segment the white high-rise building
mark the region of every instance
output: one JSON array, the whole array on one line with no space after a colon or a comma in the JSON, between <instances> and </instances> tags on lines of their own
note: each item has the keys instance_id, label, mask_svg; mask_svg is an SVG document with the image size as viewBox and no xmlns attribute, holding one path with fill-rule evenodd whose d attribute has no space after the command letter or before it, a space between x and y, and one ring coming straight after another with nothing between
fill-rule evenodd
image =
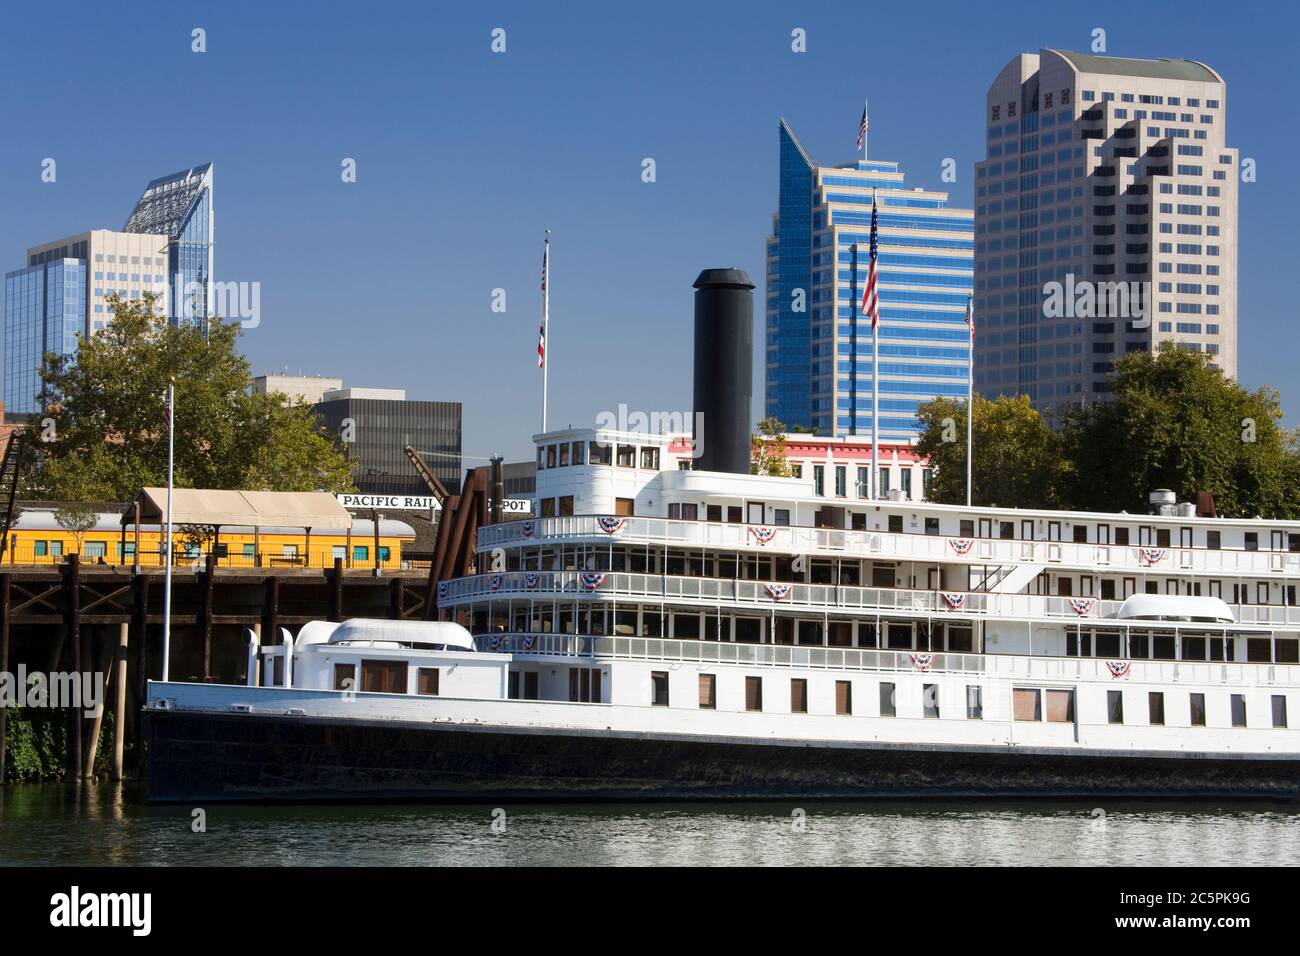
<instances>
[{"instance_id":1,"label":"white high-rise building","mask_svg":"<svg viewBox=\"0 0 1300 956\"><path fill-rule=\"evenodd\" d=\"M1237 150L1226 146L1226 86L1221 76L1207 65L1189 60L1119 58L1045 49L1015 56L992 83L986 101L987 154L976 167L975 306L977 321L975 388L986 395L1027 394L1040 409L1106 398L1114 361L1128 352L1153 349L1169 339L1180 347L1205 352L1230 377L1237 373Z\"/></svg>"}]
</instances>

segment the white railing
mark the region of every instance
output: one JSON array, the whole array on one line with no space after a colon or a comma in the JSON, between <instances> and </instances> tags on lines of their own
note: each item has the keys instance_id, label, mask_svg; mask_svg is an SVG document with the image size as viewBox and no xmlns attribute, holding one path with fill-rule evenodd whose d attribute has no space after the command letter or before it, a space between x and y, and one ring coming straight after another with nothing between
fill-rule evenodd
<instances>
[{"instance_id":1,"label":"white railing","mask_svg":"<svg viewBox=\"0 0 1300 956\"><path fill-rule=\"evenodd\" d=\"M692 549L709 549L937 563L986 564L1031 563L1054 567L1159 573L1235 576L1300 575L1300 552L1230 550L1079 543L1059 541L980 538L782 526L768 526L648 517L625 517L612 533L603 529L601 516L587 515L532 519L488 526L478 530L477 548L481 551L507 545L574 543L617 543L658 545ZM953 542L968 542L973 544L961 555Z\"/></svg>"},{"instance_id":2,"label":"white railing","mask_svg":"<svg viewBox=\"0 0 1300 956\"><path fill-rule=\"evenodd\" d=\"M625 572L517 571L459 577L440 585L439 604L447 608L475 600L505 598L564 599L677 601L762 609L798 608L802 610L875 613L902 612L958 618L989 617L1017 620L1048 620L1060 623L1130 625L1141 628L1232 630L1234 625L1193 624L1180 622L1124 621L1115 617L1123 602L1058 596L884 588L802 583L778 584L758 581ZM1300 627L1300 607L1245 605L1240 607L1242 625L1287 625ZM1087 609L1081 614L1076 605Z\"/></svg>"},{"instance_id":3,"label":"white railing","mask_svg":"<svg viewBox=\"0 0 1300 956\"><path fill-rule=\"evenodd\" d=\"M715 663L839 670L979 674L1010 680L1092 680L1119 686L1105 659L1085 657L1059 657L953 653L761 644L621 636L592 636L546 633L506 633L474 636L478 651L548 656L700 663ZM1271 663L1131 660L1124 680L1131 683L1174 684L1300 685L1300 665Z\"/></svg>"}]
</instances>

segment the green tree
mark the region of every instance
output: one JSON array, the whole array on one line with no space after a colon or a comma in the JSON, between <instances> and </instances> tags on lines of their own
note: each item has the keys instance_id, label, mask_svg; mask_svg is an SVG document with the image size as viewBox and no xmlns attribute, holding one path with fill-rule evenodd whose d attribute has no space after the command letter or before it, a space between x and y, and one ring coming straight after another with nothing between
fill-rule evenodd
<instances>
[{"instance_id":1,"label":"green tree","mask_svg":"<svg viewBox=\"0 0 1300 956\"><path fill-rule=\"evenodd\" d=\"M979 506L996 505L1011 507L1056 507L1063 466L1058 438L1025 396L1001 397L993 401L975 396L973 432L972 504ZM929 500L949 504L964 504L966 499L966 401L941 397L923 404L917 412L924 429L916 446L917 453L927 458L933 471L928 494Z\"/></svg>"},{"instance_id":2,"label":"green tree","mask_svg":"<svg viewBox=\"0 0 1300 956\"><path fill-rule=\"evenodd\" d=\"M75 360L48 352L43 364L45 418L52 419L51 440L38 443L33 465L24 476L25 495L66 500L128 500L143 486L165 484L167 460L166 391L169 381L175 384L175 483L181 487L292 491L343 491L351 488L347 461L305 408L285 408L282 396L252 394L250 366L236 349L239 327L212 318L206 331L193 325L173 326L156 315L154 295L138 300L109 299L114 321L88 339L80 338Z\"/></svg>"},{"instance_id":3,"label":"green tree","mask_svg":"<svg viewBox=\"0 0 1300 956\"><path fill-rule=\"evenodd\" d=\"M785 425L774 417L767 417L758 422L757 431L752 437L751 474L778 477L791 477L793 472L786 455Z\"/></svg>"},{"instance_id":4,"label":"green tree","mask_svg":"<svg viewBox=\"0 0 1300 956\"><path fill-rule=\"evenodd\" d=\"M1280 427L1282 411L1277 391L1267 386L1251 393L1212 366L1209 354L1178 349L1166 342L1156 353L1135 352L1116 362L1111 401L1066 413L1062 437L1073 472L1067 495L1071 505L1079 509L1144 512L1150 490L1167 487L1186 500L1199 490L1213 493L1218 511L1226 516L1291 518L1300 515L1300 465L1295 434Z\"/></svg>"},{"instance_id":5,"label":"green tree","mask_svg":"<svg viewBox=\"0 0 1300 956\"><path fill-rule=\"evenodd\" d=\"M55 521L58 525L73 536L77 546L76 553L80 554L86 533L95 527L98 521L98 513L82 505L73 504L59 509L54 512Z\"/></svg>"}]
</instances>

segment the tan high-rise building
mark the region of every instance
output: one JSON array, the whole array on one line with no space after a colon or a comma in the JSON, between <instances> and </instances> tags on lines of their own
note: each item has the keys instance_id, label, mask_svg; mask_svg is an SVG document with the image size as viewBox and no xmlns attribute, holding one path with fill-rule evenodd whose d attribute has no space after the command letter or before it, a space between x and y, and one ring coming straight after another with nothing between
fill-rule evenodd
<instances>
[{"instance_id":1,"label":"tan high-rise building","mask_svg":"<svg viewBox=\"0 0 1300 956\"><path fill-rule=\"evenodd\" d=\"M976 166L975 237L976 389L985 395L1026 394L1041 408L1106 398L1114 361L1128 352L1151 349L1170 339L1181 348L1207 352L1230 377L1237 374L1237 150L1226 146L1226 85L1217 71L1196 61L1129 59L1046 49L1014 56L990 86L985 107L986 159Z\"/></svg>"}]
</instances>

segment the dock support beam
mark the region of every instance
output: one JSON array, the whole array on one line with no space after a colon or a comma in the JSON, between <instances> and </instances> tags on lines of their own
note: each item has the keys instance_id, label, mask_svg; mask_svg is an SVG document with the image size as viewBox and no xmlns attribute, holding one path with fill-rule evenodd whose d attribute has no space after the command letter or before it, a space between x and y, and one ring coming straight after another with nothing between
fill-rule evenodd
<instances>
[{"instance_id":1,"label":"dock support beam","mask_svg":"<svg viewBox=\"0 0 1300 956\"><path fill-rule=\"evenodd\" d=\"M336 556L333 560L333 569L331 577L331 608L329 620L335 622L341 622L343 618L343 558Z\"/></svg>"},{"instance_id":2,"label":"dock support beam","mask_svg":"<svg viewBox=\"0 0 1300 956\"><path fill-rule=\"evenodd\" d=\"M10 632L11 582L9 573L2 573L0 577L0 673L9 673ZM4 783L6 764L7 708L0 707L0 786Z\"/></svg>"},{"instance_id":3,"label":"dock support beam","mask_svg":"<svg viewBox=\"0 0 1300 956\"><path fill-rule=\"evenodd\" d=\"M123 775L124 747L126 732L126 697L130 624L120 623L118 629L117 647L114 656L114 670L112 684L114 691L114 747L111 772L111 779L116 782L121 780Z\"/></svg>"},{"instance_id":4,"label":"dock support beam","mask_svg":"<svg viewBox=\"0 0 1300 956\"><path fill-rule=\"evenodd\" d=\"M63 576L64 606L64 646L69 664L68 671L79 675L81 670L80 609L80 577L79 554L72 554L67 558ZM82 771L82 720L80 710L74 707L68 711L67 751L67 766L69 779L78 779Z\"/></svg>"},{"instance_id":5,"label":"dock support beam","mask_svg":"<svg viewBox=\"0 0 1300 956\"><path fill-rule=\"evenodd\" d=\"M204 682L210 681L212 676L211 666L214 595L214 583L216 563L216 556L210 552L205 559L205 568L203 580L202 616L203 650L203 667L202 678Z\"/></svg>"}]
</instances>

